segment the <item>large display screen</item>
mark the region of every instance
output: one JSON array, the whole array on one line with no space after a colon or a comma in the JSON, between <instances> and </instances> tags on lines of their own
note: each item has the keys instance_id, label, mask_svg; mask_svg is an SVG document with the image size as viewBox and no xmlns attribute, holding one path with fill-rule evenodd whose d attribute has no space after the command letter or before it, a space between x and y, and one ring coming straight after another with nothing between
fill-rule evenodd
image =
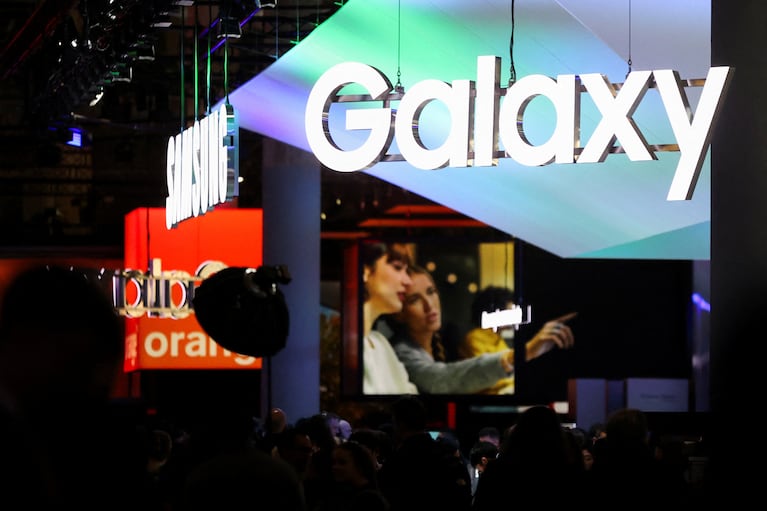
<instances>
[{"instance_id":1,"label":"large display screen","mask_svg":"<svg viewBox=\"0 0 767 511\"><path fill-rule=\"evenodd\" d=\"M357 282L358 320L357 331L358 389L365 396L411 393L449 395L474 394L482 395L515 394L513 336L520 324L481 329L481 311L499 313L516 304L514 293L514 241L484 242L448 238L439 240L419 239L369 239L360 241L358 248Z\"/></svg>"},{"instance_id":2,"label":"large display screen","mask_svg":"<svg viewBox=\"0 0 767 511\"><path fill-rule=\"evenodd\" d=\"M690 261L599 260L563 259L517 239L490 241L443 236L431 239L394 238L358 240L348 256L343 284L342 321L343 325L342 394L351 397L370 397L412 393L474 403L522 405L566 400L569 378L599 378L611 380L640 377L663 378L689 378L691 360L687 349L692 273ZM555 347L531 359L530 341L554 320L568 325L575 342L568 350ZM504 356L507 371L502 370L498 354L513 348L514 354ZM517 324L503 324L511 316ZM513 309L516 315L502 316Z\"/></svg>"}]
</instances>

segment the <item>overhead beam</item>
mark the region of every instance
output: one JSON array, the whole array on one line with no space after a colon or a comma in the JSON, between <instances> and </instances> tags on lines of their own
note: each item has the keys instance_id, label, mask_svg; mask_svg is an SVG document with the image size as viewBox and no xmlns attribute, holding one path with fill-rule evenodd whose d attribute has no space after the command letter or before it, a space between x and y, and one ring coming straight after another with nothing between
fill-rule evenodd
<instances>
[{"instance_id":1,"label":"overhead beam","mask_svg":"<svg viewBox=\"0 0 767 511\"><path fill-rule=\"evenodd\" d=\"M32 54L40 48L44 40L51 35L77 2L77 0L46 0L39 4L33 13L24 24L10 40L0 55L0 74L4 80L8 77Z\"/></svg>"}]
</instances>

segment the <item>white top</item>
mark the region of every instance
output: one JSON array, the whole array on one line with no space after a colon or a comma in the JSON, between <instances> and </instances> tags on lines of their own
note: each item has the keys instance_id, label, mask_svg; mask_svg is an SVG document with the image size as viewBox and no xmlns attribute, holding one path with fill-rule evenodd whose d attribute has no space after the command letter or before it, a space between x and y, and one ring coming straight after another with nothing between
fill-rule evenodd
<instances>
[{"instance_id":1,"label":"white top","mask_svg":"<svg viewBox=\"0 0 767 511\"><path fill-rule=\"evenodd\" d=\"M372 395L385 394L418 394L417 388L409 379L407 371L403 363L399 360L390 343L382 333L377 331L371 331L363 340L363 366L364 370L363 383L363 393Z\"/></svg>"}]
</instances>

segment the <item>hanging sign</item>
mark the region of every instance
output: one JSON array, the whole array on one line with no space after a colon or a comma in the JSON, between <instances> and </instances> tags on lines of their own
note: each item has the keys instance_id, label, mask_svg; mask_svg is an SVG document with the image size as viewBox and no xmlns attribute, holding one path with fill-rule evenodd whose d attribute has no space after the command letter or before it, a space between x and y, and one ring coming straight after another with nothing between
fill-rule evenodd
<instances>
[{"instance_id":1,"label":"hanging sign","mask_svg":"<svg viewBox=\"0 0 767 511\"><path fill-rule=\"evenodd\" d=\"M192 126L168 140L166 165L167 183L166 214L166 227L171 230L181 221L201 215L213 209L215 205L230 201L239 194L239 133L237 117L233 106L225 103L217 110L200 120L196 120Z\"/></svg>"},{"instance_id":2,"label":"hanging sign","mask_svg":"<svg viewBox=\"0 0 767 511\"><path fill-rule=\"evenodd\" d=\"M456 79L450 84L437 80L425 80L417 83L404 94L392 94L393 86L382 72L369 65L353 62L340 63L324 73L315 84L309 96L305 113L305 130L311 150L323 165L339 172L351 172L366 169L383 160L404 159L418 169L436 169L446 167L495 166L499 157L508 157L526 166L539 166L551 164L604 162L609 152L618 152L613 146L616 140L631 161L656 160L655 151L679 151L680 157L667 197L669 201L691 199L709 146L712 130L733 71L731 67L712 67L705 80L682 80L674 70L632 71L623 84L613 84L602 74L560 75L555 79L542 75L527 75L506 88L500 86L501 57L479 56L476 81ZM650 86L657 88L676 139L675 143L651 147L631 117ZM522 121L526 107L536 96L545 96L556 110L556 125L550 138L539 146L531 144L525 134ZM426 148L419 137L419 117L430 101L441 101L449 110L451 121L448 137L440 147ZM346 112L345 126L346 130L369 130L368 137L358 148L343 150L333 140L328 121L331 104L339 101L365 103L367 108L351 109ZM580 145L580 102L583 91L590 95L602 117L585 146ZM696 110L693 115L685 90L687 86L703 86ZM353 82L362 85L370 95L352 96L337 95L341 89ZM386 155L394 138L402 155ZM370 101L383 101L383 108L369 108ZM388 104L395 100L400 101L396 113Z\"/></svg>"}]
</instances>

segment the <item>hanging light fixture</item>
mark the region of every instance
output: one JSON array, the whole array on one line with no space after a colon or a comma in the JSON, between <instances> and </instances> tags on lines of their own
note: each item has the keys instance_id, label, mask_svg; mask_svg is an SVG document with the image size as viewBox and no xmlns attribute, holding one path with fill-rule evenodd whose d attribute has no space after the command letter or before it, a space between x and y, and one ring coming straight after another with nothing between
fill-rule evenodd
<instances>
[{"instance_id":1,"label":"hanging light fixture","mask_svg":"<svg viewBox=\"0 0 767 511\"><path fill-rule=\"evenodd\" d=\"M219 39L224 38L242 38L242 30L237 18L229 16L223 16L219 19L217 36Z\"/></svg>"},{"instance_id":2,"label":"hanging light fixture","mask_svg":"<svg viewBox=\"0 0 767 511\"><path fill-rule=\"evenodd\" d=\"M154 18L150 24L151 27L156 28L168 28L172 26L172 21L169 12L159 12Z\"/></svg>"},{"instance_id":3,"label":"hanging light fixture","mask_svg":"<svg viewBox=\"0 0 767 511\"><path fill-rule=\"evenodd\" d=\"M116 62L110 71L112 82L124 82L128 83L132 81L132 67L128 64L124 62Z\"/></svg>"},{"instance_id":4,"label":"hanging light fixture","mask_svg":"<svg viewBox=\"0 0 767 511\"><path fill-rule=\"evenodd\" d=\"M242 38L242 30L239 19L236 12L240 9L235 9L234 3L230 0L226 0L220 5L217 32L217 38L221 39L236 38Z\"/></svg>"},{"instance_id":5,"label":"hanging light fixture","mask_svg":"<svg viewBox=\"0 0 767 511\"><path fill-rule=\"evenodd\" d=\"M126 59L137 61L155 61L155 46L150 42L144 41L140 41L132 44L128 49L125 55Z\"/></svg>"}]
</instances>

